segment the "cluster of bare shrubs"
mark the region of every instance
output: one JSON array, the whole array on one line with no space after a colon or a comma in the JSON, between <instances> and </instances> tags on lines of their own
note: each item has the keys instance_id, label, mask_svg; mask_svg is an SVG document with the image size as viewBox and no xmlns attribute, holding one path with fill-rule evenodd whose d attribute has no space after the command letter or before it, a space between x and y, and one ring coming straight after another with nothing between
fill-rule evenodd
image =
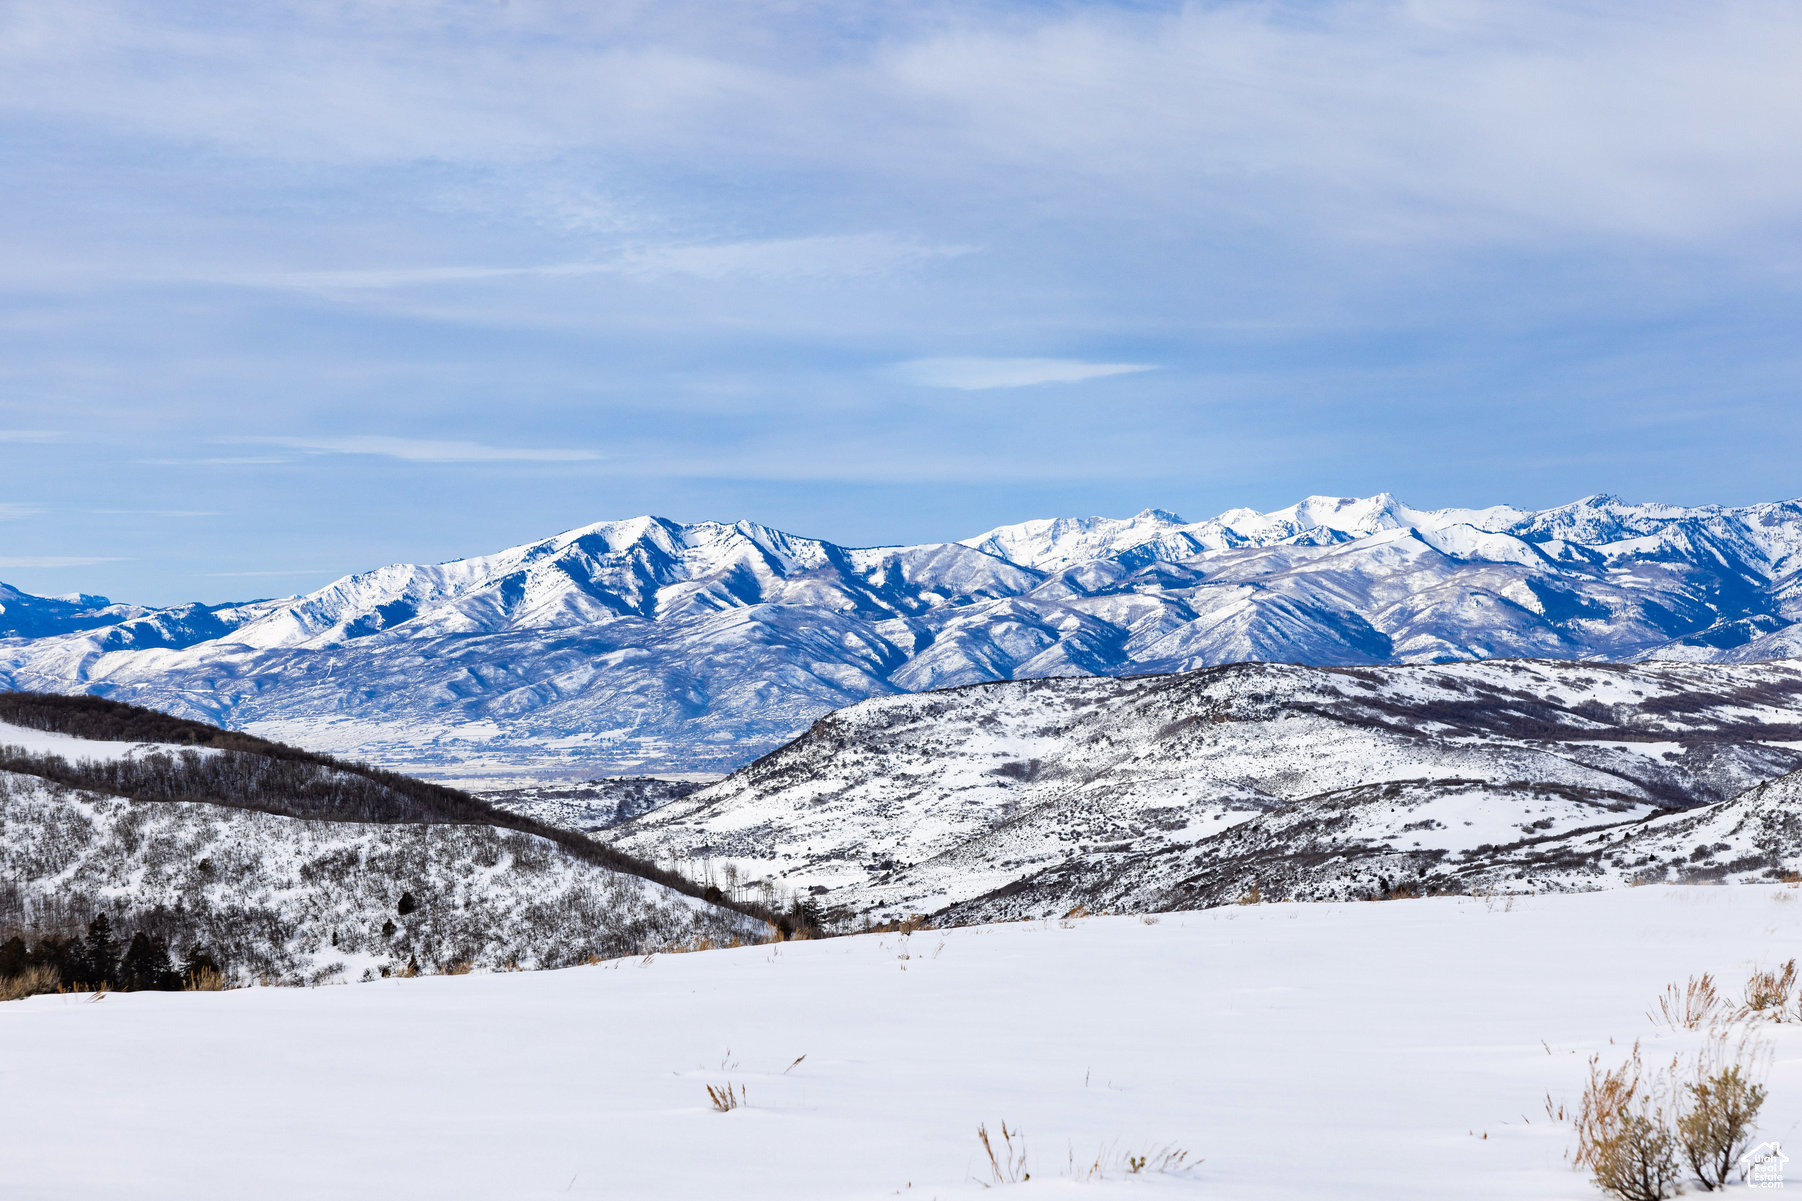
<instances>
[{"instance_id":1,"label":"cluster of bare shrubs","mask_svg":"<svg viewBox=\"0 0 1802 1201\"><path fill-rule=\"evenodd\" d=\"M1674 1032L1704 1031L1708 1041L1689 1063L1675 1056L1669 1064L1648 1068L1636 1042L1629 1058L1613 1070L1603 1070L1598 1056L1590 1059L1589 1076L1575 1122L1579 1142L1573 1163L1590 1171L1601 1190L1623 1201L1656 1201L1676 1195L1689 1180L1710 1192L1726 1187L1752 1139L1767 1090L1755 1079L1767 1050L1746 1030L1745 1023L1802 1021L1796 959L1775 968L1752 971L1736 1001L1708 972L1668 985L1647 1017ZM1548 1099L1547 1113L1560 1120L1566 1115Z\"/></svg>"},{"instance_id":2,"label":"cluster of bare shrubs","mask_svg":"<svg viewBox=\"0 0 1802 1201\"><path fill-rule=\"evenodd\" d=\"M1797 992L1798 964L1794 958L1776 968L1756 970L1749 976L1737 1004L1721 991L1712 974L1693 975L1682 985L1675 983L1668 985L1658 1001L1656 1010L1647 1013L1650 1020L1674 1030L1700 1030L1750 1020L1785 1022L1802 1022L1802 992Z\"/></svg>"},{"instance_id":3,"label":"cluster of bare shrubs","mask_svg":"<svg viewBox=\"0 0 1802 1201\"><path fill-rule=\"evenodd\" d=\"M18 1000L38 994L57 992L63 988L60 971L50 965L34 965L15 975L0 976L0 1002Z\"/></svg>"},{"instance_id":4,"label":"cluster of bare shrubs","mask_svg":"<svg viewBox=\"0 0 1802 1201\"><path fill-rule=\"evenodd\" d=\"M1590 1059L1588 1080L1576 1120L1578 1144L1573 1163L1589 1170L1602 1191L1623 1201L1659 1201L1677 1195L1688 1177L1709 1191L1725 1188L1751 1141L1767 1090L1750 1079L1762 1049L1743 1039L1736 1044L1717 1036L1687 1065L1674 1056L1669 1065L1647 1068L1637 1042L1626 1062L1611 1070L1601 1069L1598 1056Z\"/></svg>"}]
</instances>

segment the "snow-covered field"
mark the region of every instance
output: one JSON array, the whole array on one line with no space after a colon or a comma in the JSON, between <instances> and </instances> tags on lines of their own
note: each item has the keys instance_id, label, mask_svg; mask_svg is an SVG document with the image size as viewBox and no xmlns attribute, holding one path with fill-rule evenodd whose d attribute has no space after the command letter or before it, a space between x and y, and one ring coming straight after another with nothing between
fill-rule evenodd
<instances>
[{"instance_id":1,"label":"snow-covered field","mask_svg":"<svg viewBox=\"0 0 1802 1201\"><path fill-rule=\"evenodd\" d=\"M975 1196L988 1174L974 1134L978 1123L1024 1131L1032 1178L1023 1195L1411 1199L1596 1197L1563 1160L1571 1133L1545 1120L1544 1096L1574 1101L1592 1052L1611 1062L1641 1037L1652 1061L1694 1044L1653 1027L1644 1015L1665 983L1711 969L1735 989L1748 971L1802 951L1802 889L1771 885L1633 889L1584 895L1230 907L1202 912L999 925L655 957L552 972L421 978L308 989L35 998L0 1006L0 1193L12 1199L112 1196L138 1198L824 1198ZM1802 1025L1767 1026L1774 1053L1761 1138L1802 1140ZM1125 1155L1175 1143L1203 1161L1193 1173L1076 1184L1064 1172L1105 1146ZM710 1110L703 1086L743 1085L747 1106L727 1114Z\"/></svg>"}]
</instances>

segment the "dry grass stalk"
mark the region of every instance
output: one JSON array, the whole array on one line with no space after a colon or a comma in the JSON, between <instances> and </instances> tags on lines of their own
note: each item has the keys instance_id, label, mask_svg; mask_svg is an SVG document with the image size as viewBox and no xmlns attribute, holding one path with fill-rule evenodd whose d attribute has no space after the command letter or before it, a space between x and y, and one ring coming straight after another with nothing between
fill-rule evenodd
<instances>
[{"instance_id":1,"label":"dry grass stalk","mask_svg":"<svg viewBox=\"0 0 1802 1201\"><path fill-rule=\"evenodd\" d=\"M735 1086L728 1082L718 1088L710 1084L705 1086L713 1108L719 1112L728 1112L743 1105L745 1093L744 1086Z\"/></svg>"},{"instance_id":2,"label":"dry grass stalk","mask_svg":"<svg viewBox=\"0 0 1802 1201\"><path fill-rule=\"evenodd\" d=\"M226 978L222 971L201 967L184 981L184 991L225 991L228 986Z\"/></svg>"},{"instance_id":3,"label":"dry grass stalk","mask_svg":"<svg viewBox=\"0 0 1802 1201\"><path fill-rule=\"evenodd\" d=\"M1792 958L1779 969L1755 971L1749 978L1744 991L1743 1016L1759 1016L1775 1021L1796 1020L1789 1011L1791 998L1797 979L1797 962Z\"/></svg>"},{"instance_id":4,"label":"dry grass stalk","mask_svg":"<svg viewBox=\"0 0 1802 1201\"><path fill-rule=\"evenodd\" d=\"M1262 902L1262 896L1258 885L1255 882L1234 902L1239 905L1254 905Z\"/></svg>"},{"instance_id":5,"label":"dry grass stalk","mask_svg":"<svg viewBox=\"0 0 1802 1201\"><path fill-rule=\"evenodd\" d=\"M1669 984L1659 999L1657 1013L1648 1012L1648 1018L1655 1024L1662 1022L1673 1030L1694 1030L1713 1023L1715 1019L1726 1015L1728 1003L1718 990L1711 974L1705 973L1698 976L1692 975L1684 985Z\"/></svg>"},{"instance_id":6,"label":"dry grass stalk","mask_svg":"<svg viewBox=\"0 0 1802 1201\"><path fill-rule=\"evenodd\" d=\"M1077 1163L1071 1150L1066 1175L1078 1182L1105 1181L1112 1173L1122 1176L1156 1173L1176 1174L1189 1171L1200 1165L1200 1160L1190 1161L1188 1150L1173 1145L1148 1149L1139 1154L1119 1151L1117 1147L1100 1148L1091 1161L1085 1164Z\"/></svg>"},{"instance_id":7,"label":"dry grass stalk","mask_svg":"<svg viewBox=\"0 0 1802 1201\"><path fill-rule=\"evenodd\" d=\"M990 1163L993 1183L1015 1183L1030 1180L1030 1173L1027 1169L1026 1145L1021 1131L1008 1129L1004 1121L1001 1126L1001 1150L998 1154L984 1123L978 1126L978 1137Z\"/></svg>"},{"instance_id":8,"label":"dry grass stalk","mask_svg":"<svg viewBox=\"0 0 1802 1201\"><path fill-rule=\"evenodd\" d=\"M59 973L55 968L47 965L33 965L17 976L0 977L0 1002L23 999L30 996L59 991L61 982Z\"/></svg>"}]
</instances>

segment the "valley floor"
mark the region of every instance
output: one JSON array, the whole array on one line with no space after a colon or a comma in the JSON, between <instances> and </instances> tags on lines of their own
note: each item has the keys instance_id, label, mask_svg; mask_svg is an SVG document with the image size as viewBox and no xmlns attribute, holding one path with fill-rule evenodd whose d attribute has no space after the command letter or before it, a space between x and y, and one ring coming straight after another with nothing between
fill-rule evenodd
<instances>
[{"instance_id":1,"label":"valley floor","mask_svg":"<svg viewBox=\"0 0 1802 1201\"><path fill-rule=\"evenodd\" d=\"M1652 1026L1645 1015L1665 983L1712 969L1736 992L1749 969L1802 953L1802 889L1769 885L1643 889L1494 901L1454 898L1335 905L1277 904L1138 918L1022 923L663 956L550 972L423 978L305 989L34 998L0 1005L0 1157L6 1197L509 1199L543 1197L798 1199L974 1196L989 1177L976 1126L1023 1130L1032 1177L1024 1195L1408 1199L1597 1197L1563 1159L1572 1133L1544 1118L1545 1095L1575 1103L1592 1052L1611 1064L1641 1038L1652 1061L1696 1044ZM1802 1140L1802 1025L1759 1027L1775 1048L1760 1138ZM1122 1156L1173 1143L1203 1162L1192 1172L1076 1184L1066 1174L1107 1146ZM745 1108L714 1113L704 1087L743 1085Z\"/></svg>"}]
</instances>

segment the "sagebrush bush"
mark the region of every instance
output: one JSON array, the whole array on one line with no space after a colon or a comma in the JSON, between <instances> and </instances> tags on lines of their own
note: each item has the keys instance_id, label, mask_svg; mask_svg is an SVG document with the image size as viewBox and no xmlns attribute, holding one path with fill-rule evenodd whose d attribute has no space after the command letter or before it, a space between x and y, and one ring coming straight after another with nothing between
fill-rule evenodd
<instances>
[{"instance_id":1,"label":"sagebrush bush","mask_svg":"<svg viewBox=\"0 0 1802 1201\"><path fill-rule=\"evenodd\" d=\"M1676 1127L1686 1160L1705 1190L1712 1191L1724 1187L1735 1165L1750 1143L1758 1114L1767 1093L1763 1086L1748 1081L1737 1062L1711 1074L1704 1075L1684 1085L1690 1102L1690 1109L1678 1118Z\"/></svg>"},{"instance_id":2,"label":"sagebrush bush","mask_svg":"<svg viewBox=\"0 0 1802 1201\"><path fill-rule=\"evenodd\" d=\"M1628 1059L1617 1068L1604 1072L1599 1067L1600 1055L1592 1056L1589 1062L1589 1078L1584 1090L1575 1124L1578 1140L1574 1163L1579 1167L1595 1170L1605 1147L1617 1136L1622 1115L1628 1111L1639 1092L1643 1067L1637 1041Z\"/></svg>"},{"instance_id":3,"label":"sagebrush bush","mask_svg":"<svg viewBox=\"0 0 1802 1201\"><path fill-rule=\"evenodd\" d=\"M1595 1182L1605 1192L1624 1201L1660 1201L1675 1196L1680 1189L1682 1174L1677 1157L1677 1143L1661 1107L1645 1106L1637 1110L1625 1110L1620 1113L1610 1138L1599 1147L1594 1173Z\"/></svg>"},{"instance_id":4,"label":"sagebrush bush","mask_svg":"<svg viewBox=\"0 0 1802 1201\"><path fill-rule=\"evenodd\" d=\"M1766 1090L1750 1078L1766 1047L1745 1037L1732 1045L1725 1034L1712 1038L1686 1069L1675 1056L1668 1065L1647 1071L1637 1042L1625 1063L1603 1072L1597 1055L1589 1062L1589 1075L1576 1120L1578 1147L1573 1159L1576 1166L1589 1169L1597 1186L1620 1201L1661 1201L1681 1191L1686 1163L1705 1191L1721 1189L1752 1139ZM1555 1111L1548 1101L1548 1112L1561 1119L1562 1106Z\"/></svg>"}]
</instances>

